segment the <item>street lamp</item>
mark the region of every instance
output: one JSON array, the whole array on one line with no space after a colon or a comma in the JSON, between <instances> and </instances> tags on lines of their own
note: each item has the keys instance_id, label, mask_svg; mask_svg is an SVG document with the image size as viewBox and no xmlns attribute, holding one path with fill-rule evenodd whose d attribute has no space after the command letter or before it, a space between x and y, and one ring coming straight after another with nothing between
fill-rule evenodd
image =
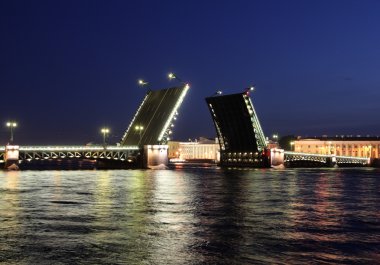
<instances>
[{"instance_id":1,"label":"street lamp","mask_svg":"<svg viewBox=\"0 0 380 265\"><path fill-rule=\"evenodd\" d=\"M255 89L255 87L254 86L250 86L250 87L245 88L245 92L248 96L249 94L249 93L254 91Z\"/></svg>"},{"instance_id":2,"label":"street lamp","mask_svg":"<svg viewBox=\"0 0 380 265\"><path fill-rule=\"evenodd\" d=\"M135 129L139 134L139 143L137 144L140 144L142 136L141 134L144 129L144 127L140 125L136 125L135 128Z\"/></svg>"},{"instance_id":3,"label":"street lamp","mask_svg":"<svg viewBox=\"0 0 380 265\"><path fill-rule=\"evenodd\" d=\"M169 73L168 76L169 80L175 79L176 77L174 73Z\"/></svg>"},{"instance_id":4,"label":"street lamp","mask_svg":"<svg viewBox=\"0 0 380 265\"><path fill-rule=\"evenodd\" d=\"M149 82L144 81L143 79L139 79L138 81L138 85L142 87L143 89L143 87L147 87L147 92L150 91L149 86Z\"/></svg>"},{"instance_id":5,"label":"street lamp","mask_svg":"<svg viewBox=\"0 0 380 265\"><path fill-rule=\"evenodd\" d=\"M174 79L177 79L179 82L184 83L178 76L171 72L168 74L168 77L170 81Z\"/></svg>"},{"instance_id":6,"label":"street lamp","mask_svg":"<svg viewBox=\"0 0 380 265\"><path fill-rule=\"evenodd\" d=\"M139 79L138 82L139 85L142 86L148 85L148 82L146 82L142 79Z\"/></svg>"},{"instance_id":7,"label":"street lamp","mask_svg":"<svg viewBox=\"0 0 380 265\"><path fill-rule=\"evenodd\" d=\"M10 128L10 135L11 133L10 139L10 143L13 143L13 138L14 140L13 133L13 128L17 127L17 123L13 121L8 121L6 124L6 126Z\"/></svg>"},{"instance_id":8,"label":"street lamp","mask_svg":"<svg viewBox=\"0 0 380 265\"><path fill-rule=\"evenodd\" d=\"M106 135L111 131L107 128L103 128L102 127L101 132L103 135L103 146L106 146Z\"/></svg>"}]
</instances>

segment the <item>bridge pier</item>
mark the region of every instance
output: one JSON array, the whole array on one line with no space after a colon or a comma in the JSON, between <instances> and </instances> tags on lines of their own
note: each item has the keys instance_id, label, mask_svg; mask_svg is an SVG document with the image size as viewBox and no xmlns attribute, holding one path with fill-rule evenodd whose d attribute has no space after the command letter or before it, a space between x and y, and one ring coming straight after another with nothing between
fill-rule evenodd
<instances>
[{"instance_id":1,"label":"bridge pier","mask_svg":"<svg viewBox=\"0 0 380 265\"><path fill-rule=\"evenodd\" d=\"M326 166L329 167L333 167L337 165L337 160L335 155L330 156L332 157L327 157L326 160Z\"/></svg>"},{"instance_id":2,"label":"bridge pier","mask_svg":"<svg viewBox=\"0 0 380 265\"><path fill-rule=\"evenodd\" d=\"M168 158L168 145L145 145L144 148L144 153L143 151L144 156L142 158L143 162L142 164L143 168L156 169L162 169L167 167L169 161Z\"/></svg>"},{"instance_id":3,"label":"bridge pier","mask_svg":"<svg viewBox=\"0 0 380 265\"><path fill-rule=\"evenodd\" d=\"M17 145L6 145L5 149L4 160L5 164L4 168L7 170L18 170L19 168L18 163L19 165L19 146Z\"/></svg>"},{"instance_id":4,"label":"bridge pier","mask_svg":"<svg viewBox=\"0 0 380 265\"><path fill-rule=\"evenodd\" d=\"M284 166L284 149L281 149L274 148L270 149L270 165L271 167L275 167Z\"/></svg>"}]
</instances>

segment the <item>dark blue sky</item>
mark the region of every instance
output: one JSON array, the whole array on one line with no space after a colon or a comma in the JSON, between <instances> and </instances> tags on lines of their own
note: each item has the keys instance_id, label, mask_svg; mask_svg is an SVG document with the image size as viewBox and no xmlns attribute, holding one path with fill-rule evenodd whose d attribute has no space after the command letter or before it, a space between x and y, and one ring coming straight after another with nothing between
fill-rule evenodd
<instances>
[{"instance_id":1,"label":"dark blue sky","mask_svg":"<svg viewBox=\"0 0 380 265\"><path fill-rule=\"evenodd\" d=\"M172 70L193 86L180 110L180 115L174 131L174 139L184 139L202 136L215 137L215 132L204 98L219 90L229 93L237 93L253 83L257 86L252 98L266 136L278 131L280 135L292 134L308 136L345 134L380 135L380 1L321 0L297 1L104 1L17 1L0 1L0 82L1 92L0 123L14 118L20 124L15 133L16 142L23 144L81 144L101 141L99 130L103 125L109 126L113 133L112 142L118 141L132 118L145 92L137 86L137 79L143 78L150 82L152 89L164 88L171 85L165 77ZM9 134L6 127L1 126L0 142L6 143Z\"/></svg>"}]
</instances>

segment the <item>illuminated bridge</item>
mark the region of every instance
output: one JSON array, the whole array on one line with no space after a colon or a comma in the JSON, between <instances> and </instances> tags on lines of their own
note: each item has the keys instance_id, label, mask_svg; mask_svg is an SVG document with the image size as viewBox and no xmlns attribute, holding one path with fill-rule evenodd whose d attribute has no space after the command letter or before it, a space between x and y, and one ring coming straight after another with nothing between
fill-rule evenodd
<instances>
[{"instance_id":1,"label":"illuminated bridge","mask_svg":"<svg viewBox=\"0 0 380 265\"><path fill-rule=\"evenodd\" d=\"M20 146L18 150L19 150L19 159L29 161L33 160L54 159L75 158L98 159L111 159L124 161L132 158L134 154L140 148L137 146L105 146L107 147L99 146ZM4 162L5 147L0 147L0 162Z\"/></svg>"},{"instance_id":2,"label":"illuminated bridge","mask_svg":"<svg viewBox=\"0 0 380 265\"><path fill-rule=\"evenodd\" d=\"M220 166L227 166L250 167L266 167L284 165L290 167L313 167L338 166L364 166L370 164L370 159L365 157L352 157L291 152L280 149L268 149L266 140L248 91L245 92L227 95L218 94L214 96L205 98L212 118L219 142L220 148Z\"/></svg>"},{"instance_id":3,"label":"illuminated bridge","mask_svg":"<svg viewBox=\"0 0 380 265\"><path fill-rule=\"evenodd\" d=\"M218 95L206 98L206 100L216 131L220 147L220 164L223 166L238 166L261 167L269 166L268 156L265 155L266 146L267 146L266 140L248 91L247 92L227 95Z\"/></svg>"},{"instance_id":4,"label":"illuminated bridge","mask_svg":"<svg viewBox=\"0 0 380 265\"><path fill-rule=\"evenodd\" d=\"M190 87L186 84L182 86L154 91L148 91L123 136L120 143L122 145L139 145L137 146L147 145L166 144L170 138L174 125L174 123L177 118L179 108Z\"/></svg>"},{"instance_id":5,"label":"illuminated bridge","mask_svg":"<svg viewBox=\"0 0 380 265\"><path fill-rule=\"evenodd\" d=\"M13 161L12 164L26 164L35 161L81 160L86 160L101 161L103 164L116 165L110 161L119 161L118 167L145 167L150 163L165 163L165 158L167 161L167 148L166 144L174 127L174 123L177 118L179 108L189 88L188 84L184 84L180 86L155 91L149 90L146 94L136 113L132 119L120 142L117 146L111 146L107 145L103 146L14 146L0 147L0 163L4 163L7 168L7 162Z\"/></svg>"},{"instance_id":6,"label":"illuminated bridge","mask_svg":"<svg viewBox=\"0 0 380 265\"><path fill-rule=\"evenodd\" d=\"M87 160L95 162L104 161L113 161L126 162L125 167L132 167L136 162L136 155L140 147L136 146L105 146L107 147L99 146L20 146L18 149L18 158L20 166L22 167L26 164L40 162L40 164L46 161L53 161L53 163L64 160ZM0 163L5 163L6 157L5 147L0 147Z\"/></svg>"},{"instance_id":7,"label":"illuminated bridge","mask_svg":"<svg viewBox=\"0 0 380 265\"><path fill-rule=\"evenodd\" d=\"M365 166L370 165L371 159L367 157L356 157L346 156L326 155L320 154L304 153L288 151L283 151L283 164L288 167L295 167L299 166L308 167L325 167L338 166L342 167L347 166ZM276 150L272 150L272 154L278 152L282 152L278 149Z\"/></svg>"}]
</instances>

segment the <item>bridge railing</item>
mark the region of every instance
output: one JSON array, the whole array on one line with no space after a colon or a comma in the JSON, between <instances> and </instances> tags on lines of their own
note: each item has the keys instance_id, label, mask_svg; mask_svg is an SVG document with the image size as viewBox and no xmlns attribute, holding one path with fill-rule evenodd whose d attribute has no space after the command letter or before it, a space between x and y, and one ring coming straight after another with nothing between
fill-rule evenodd
<instances>
[{"instance_id":1,"label":"bridge railing","mask_svg":"<svg viewBox=\"0 0 380 265\"><path fill-rule=\"evenodd\" d=\"M302 153L298 152L286 151L284 153L284 162L287 162L300 160L311 161L327 163L328 159L335 163L340 164L370 164L370 158L368 157L364 157L342 156L330 155L322 154Z\"/></svg>"},{"instance_id":2,"label":"bridge railing","mask_svg":"<svg viewBox=\"0 0 380 265\"><path fill-rule=\"evenodd\" d=\"M77 150L80 151L92 151L111 150L115 151L118 150L122 151L127 150L139 150L139 146L104 146L100 145L88 146L78 146L72 145L74 146L21 146L19 147L19 151L73 151ZM5 150L5 148L2 149Z\"/></svg>"},{"instance_id":3,"label":"bridge railing","mask_svg":"<svg viewBox=\"0 0 380 265\"><path fill-rule=\"evenodd\" d=\"M103 146L100 145L96 146L20 146L18 149L19 155L19 160L25 160L29 161L33 160L54 159L72 158L93 159L107 159L120 160L122 161L127 160L131 160L131 156L134 156L137 151L139 150L139 146ZM3 145L0 149L0 162L3 163L5 159L5 148Z\"/></svg>"}]
</instances>

